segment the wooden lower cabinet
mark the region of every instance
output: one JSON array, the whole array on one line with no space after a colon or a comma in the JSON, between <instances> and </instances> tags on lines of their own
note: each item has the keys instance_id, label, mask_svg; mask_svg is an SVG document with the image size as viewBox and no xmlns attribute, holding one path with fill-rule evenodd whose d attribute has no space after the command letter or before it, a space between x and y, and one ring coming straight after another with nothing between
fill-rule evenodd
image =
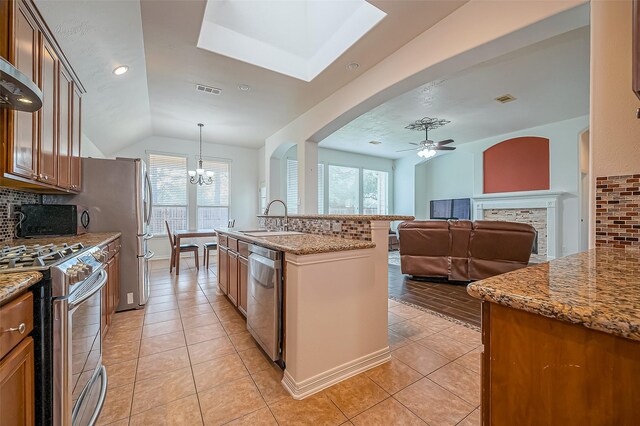
<instances>
[{"instance_id":1,"label":"wooden lower cabinet","mask_svg":"<svg viewBox=\"0 0 640 426\"><path fill-rule=\"evenodd\" d=\"M246 315L247 313L247 302L248 280L248 258L243 256L239 256L238 261L239 266L238 271L239 296L238 305L239 310Z\"/></svg>"},{"instance_id":2,"label":"wooden lower cabinet","mask_svg":"<svg viewBox=\"0 0 640 426\"><path fill-rule=\"evenodd\" d=\"M238 269L238 253L229 250L229 276L228 283L229 281L228 290L228 296L232 303L236 306L238 305Z\"/></svg>"},{"instance_id":3,"label":"wooden lower cabinet","mask_svg":"<svg viewBox=\"0 0 640 426\"><path fill-rule=\"evenodd\" d=\"M246 242L222 235L218 237L218 284L220 289L239 310L246 316L247 310L248 258L248 245Z\"/></svg>"},{"instance_id":4,"label":"wooden lower cabinet","mask_svg":"<svg viewBox=\"0 0 640 426\"><path fill-rule=\"evenodd\" d=\"M120 239L118 239L108 245L110 258L104 266L105 270L108 275L107 282L102 291L101 336L105 337L111 324L111 319L116 310L119 303L120 285Z\"/></svg>"},{"instance_id":5,"label":"wooden lower cabinet","mask_svg":"<svg viewBox=\"0 0 640 426\"><path fill-rule=\"evenodd\" d=\"M482 425L625 425L638 424L637 411L640 404L640 342L591 329L584 326L550 318L488 302L482 302L482 334L484 349L482 360Z\"/></svg>"},{"instance_id":6,"label":"wooden lower cabinet","mask_svg":"<svg viewBox=\"0 0 640 426\"><path fill-rule=\"evenodd\" d=\"M220 289L225 295L228 294L229 278L229 260L228 249L225 247L218 247L218 285Z\"/></svg>"},{"instance_id":7,"label":"wooden lower cabinet","mask_svg":"<svg viewBox=\"0 0 640 426\"><path fill-rule=\"evenodd\" d=\"M15 426L34 425L35 406L34 395L34 343L32 337L28 336L5 357L0 362L0 413L1 423Z\"/></svg>"}]
</instances>

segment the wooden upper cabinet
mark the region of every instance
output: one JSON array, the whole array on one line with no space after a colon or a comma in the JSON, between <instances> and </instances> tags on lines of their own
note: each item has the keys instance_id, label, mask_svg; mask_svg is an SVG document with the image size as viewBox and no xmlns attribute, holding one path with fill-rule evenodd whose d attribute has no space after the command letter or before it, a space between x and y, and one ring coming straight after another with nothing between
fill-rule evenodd
<instances>
[{"instance_id":1,"label":"wooden upper cabinet","mask_svg":"<svg viewBox=\"0 0 640 426\"><path fill-rule=\"evenodd\" d=\"M71 181L70 171L71 159L70 151L71 145L71 103L73 86L72 80L67 74L62 67L59 67L58 89L59 97L59 101L58 105L59 109L58 120L58 187L65 189L70 189Z\"/></svg>"},{"instance_id":2,"label":"wooden upper cabinet","mask_svg":"<svg viewBox=\"0 0 640 426\"><path fill-rule=\"evenodd\" d=\"M79 91L75 89L75 84L72 93L72 117L70 159L70 170L71 190L76 191L81 191L81 139L82 135L81 130L81 121L82 117L81 110L81 95Z\"/></svg>"},{"instance_id":3,"label":"wooden upper cabinet","mask_svg":"<svg viewBox=\"0 0 640 426\"><path fill-rule=\"evenodd\" d=\"M7 155L7 172L29 179L35 179L37 175L37 129L40 112L32 113L14 111L10 114L8 151ZM13 35L10 39L10 60L14 65L18 69L33 81L38 81L38 39L39 33L35 23L21 2L12 2L14 9L12 27Z\"/></svg>"},{"instance_id":4,"label":"wooden upper cabinet","mask_svg":"<svg viewBox=\"0 0 640 426\"><path fill-rule=\"evenodd\" d=\"M51 45L47 42L42 34L40 34L40 47L41 51L40 72L40 86L43 96L43 105L39 115L38 159L37 163L38 167L38 180L47 184L57 185L58 181L58 116L59 112L58 103L58 72L59 62L55 53Z\"/></svg>"}]
</instances>

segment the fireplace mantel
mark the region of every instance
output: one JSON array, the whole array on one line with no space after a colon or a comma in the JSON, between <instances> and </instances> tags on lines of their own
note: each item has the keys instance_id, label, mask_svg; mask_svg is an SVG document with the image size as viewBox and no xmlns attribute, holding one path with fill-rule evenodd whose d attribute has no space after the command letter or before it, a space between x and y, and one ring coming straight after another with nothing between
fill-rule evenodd
<instances>
[{"instance_id":1,"label":"fireplace mantel","mask_svg":"<svg viewBox=\"0 0 640 426\"><path fill-rule=\"evenodd\" d=\"M560 228L560 200L565 192L551 191L533 191L502 193L480 194L473 197L473 202L474 220L482 220L484 217L484 210L503 209L513 209L544 208L547 212L547 258L550 260L559 256L560 252L559 244L560 240L559 236Z\"/></svg>"}]
</instances>

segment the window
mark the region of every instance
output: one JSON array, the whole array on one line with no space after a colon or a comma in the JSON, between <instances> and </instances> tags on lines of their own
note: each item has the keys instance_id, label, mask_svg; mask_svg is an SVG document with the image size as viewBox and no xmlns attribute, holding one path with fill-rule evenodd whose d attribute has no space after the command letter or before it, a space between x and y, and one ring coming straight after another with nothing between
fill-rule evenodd
<instances>
[{"instance_id":1,"label":"window","mask_svg":"<svg viewBox=\"0 0 640 426\"><path fill-rule=\"evenodd\" d=\"M298 214L298 164L297 160L287 159L286 193L286 200L288 212L290 214ZM324 213L324 164L318 164L318 213Z\"/></svg>"},{"instance_id":2,"label":"window","mask_svg":"<svg viewBox=\"0 0 640 426\"><path fill-rule=\"evenodd\" d=\"M229 219L229 174L230 163L222 160L203 160L203 166L205 170L213 172L213 183L210 185L197 186L197 227L200 229L209 229L219 227L226 227Z\"/></svg>"},{"instance_id":3,"label":"window","mask_svg":"<svg viewBox=\"0 0 640 426\"><path fill-rule=\"evenodd\" d=\"M362 201L363 205L363 214L387 214L388 210L388 173L386 172L363 169L363 197Z\"/></svg>"},{"instance_id":4,"label":"window","mask_svg":"<svg viewBox=\"0 0 640 426\"><path fill-rule=\"evenodd\" d=\"M149 154L149 173L153 194L153 206L151 223L149 232L158 235L166 235L165 221L167 221L172 231L187 229L188 221L187 182L187 161L186 157L156 154Z\"/></svg>"},{"instance_id":5,"label":"window","mask_svg":"<svg viewBox=\"0 0 640 426\"><path fill-rule=\"evenodd\" d=\"M360 168L357 168L329 165L328 170L329 208L328 214L357 214L359 209Z\"/></svg>"}]
</instances>

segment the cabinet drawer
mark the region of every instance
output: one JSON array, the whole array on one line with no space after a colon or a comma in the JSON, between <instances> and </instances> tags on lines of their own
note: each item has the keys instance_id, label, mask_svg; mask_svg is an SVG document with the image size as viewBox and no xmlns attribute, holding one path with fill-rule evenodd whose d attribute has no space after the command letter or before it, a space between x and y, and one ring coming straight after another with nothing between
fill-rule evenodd
<instances>
[{"instance_id":1,"label":"cabinet drawer","mask_svg":"<svg viewBox=\"0 0 640 426\"><path fill-rule=\"evenodd\" d=\"M33 327L33 294L29 292L21 296L17 299L0 308L0 359L2 358L32 331Z\"/></svg>"},{"instance_id":2,"label":"cabinet drawer","mask_svg":"<svg viewBox=\"0 0 640 426\"><path fill-rule=\"evenodd\" d=\"M248 258L249 254L249 243L242 241L238 241L238 253L242 256L246 258Z\"/></svg>"},{"instance_id":3,"label":"cabinet drawer","mask_svg":"<svg viewBox=\"0 0 640 426\"><path fill-rule=\"evenodd\" d=\"M228 247L228 237L225 235L219 234L218 239L218 243L220 247Z\"/></svg>"},{"instance_id":4,"label":"cabinet drawer","mask_svg":"<svg viewBox=\"0 0 640 426\"><path fill-rule=\"evenodd\" d=\"M235 238L229 237L228 240L228 245L229 249L234 251L237 252L238 252L238 240Z\"/></svg>"},{"instance_id":5,"label":"cabinet drawer","mask_svg":"<svg viewBox=\"0 0 640 426\"><path fill-rule=\"evenodd\" d=\"M115 254L116 250L116 244L114 240L113 242L109 243L107 247L109 260Z\"/></svg>"}]
</instances>

